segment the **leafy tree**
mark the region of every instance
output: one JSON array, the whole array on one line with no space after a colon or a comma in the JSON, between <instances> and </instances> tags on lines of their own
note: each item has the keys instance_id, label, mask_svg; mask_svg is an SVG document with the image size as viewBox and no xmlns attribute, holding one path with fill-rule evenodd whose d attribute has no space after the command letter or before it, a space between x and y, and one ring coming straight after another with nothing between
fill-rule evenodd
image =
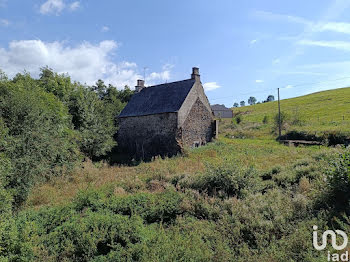
<instances>
[{"instance_id":1,"label":"leafy tree","mask_svg":"<svg viewBox=\"0 0 350 262\"><path fill-rule=\"evenodd\" d=\"M68 167L71 167L78 158L79 154L76 143L76 134L71 128L71 119L67 107L52 94L48 93L39 86L35 80L31 78L29 74L17 74L13 81L0 82L0 116L2 123L0 129L4 139L0 148L0 152L7 161L7 169L4 176L6 181L5 187L13 189L14 197L16 204L21 203L26 197L30 188L35 182L59 173Z\"/></svg>"},{"instance_id":2,"label":"leafy tree","mask_svg":"<svg viewBox=\"0 0 350 262\"><path fill-rule=\"evenodd\" d=\"M95 85L89 88L77 83L72 83L70 77L64 74L60 75L46 67L41 69L39 84L47 91L53 94L66 104L72 117L72 123L74 128L78 133L78 144L81 151L87 156L91 158L95 158L100 157L108 153L116 143L113 139L116 129L116 124L115 119L125 105L120 100L120 96L119 91L115 89L116 92L106 86L102 80L98 80Z\"/></svg>"},{"instance_id":3,"label":"leafy tree","mask_svg":"<svg viewBox=\"0 0 350 262\"><path fill-rule=\"evenodd\" d=\"M96 92L100 99L103 99L106 94L107 90L107 86L105 85L103 80L99 79L93 87L92 85L92 89L95 93Z\"/></svg>"},{"instance_id":4,"label":"leafy tree","mask_svg":"<svg viewBox=\"0 0 350 262\"><path fill-rule=\"evenodd\" d=\"M251 96L248 100L248 104L250 105L254 105L256 102L257 101L256 98Z\"/></svg>"},{"instance_id":5,"label":"leafy tree","mask_svg":"<svg viewBox=\"0 0 350 262\"><path fill-rule=\"evenodd\" d=\"M233 105L233 107L236 107L236 109L239 105L236 101Z\"/></svg>"},{"instance_id":6,"label":"leafy tree","mask_svg":"<svg viewBox=\"0 0 350 262\"><path fill-rule=\"evenodd\" d=\"M0 69L0 82L8 81L8 78L6 74Z\"/></svg>"},{"instance_id":7,"label":"leafy tree","mask_svg":"<svg viewBox=\"0 0 350 262\"><path fill-rule=\"evenodd\" d=\"M273 95L269 95L267 98L266 102L270 102L275 100L275 99Z\"/></svg>"},{"instance_id":8,"label":"leafy tree","mask_svg":"<svg viewBox=\"0 0 350 262\"><path fill-rule=\"evenodd\" d=\"M113 116L115 122L115 126L117 126L117 117L125 106L131 97L124 92L128 92L130 91L121 90L117 90L114 86L110 85L109 85L106 91L106 93L103 100L105 103L107 108Z\"/></svg>"},{"instance_id":9,"label":"leafy tree","mask_svg":"<svg viewBox=\"0 0 350 262\"><path fill-rule=\"evenodd\" d=\"M40 77L38 81L40 86L46 90L48 92L53 94L59 98L62 101L67 104L74 89L74 85L71 83L71 79L68 75L62 74L60 75L56 73L51 69L47 67L42 67L44 68L40 68L41 72L39 76Z\"/></svg>"},{"instance_id":10,"label":"leafy tree","mask_svg":"<svg viewBox=\"0 0 350 262\"><path fill-rule=\"evenodd\" d=\"M120 90L118 96L118 97L121 101L121 102L125 103L129 102L131 98L134 93L134 91L133 91L128 87L130 86L125 85L123 90Z\"/></svg>"},{"instance_id":11,"label":"leafy tree","mask_svg":"<svg viewBox=\"0 0 350 262\"><path fill-rule=\"evenodd\" d=\"M241 101L240 104L241 107L244 107L245 105L245 101Z\"/></svg>"},{"instance_id":12,"label":"leafy tree","mask_svg":"<svg viewBox=\"0 0 350 262\"><path fill-rule=\"evenodd\" d=\"M91 158L100 157L108 153L116 144L112 137L115 134L116 130L114 123L115 116L113 110L107 106L107 102L100 100L97 94L82 86L79 86L73 93L70 101L69 110L70 113L73 117L72 121L75 129L79 131L80 137L79 143L81 151Z\"/></svg>"}]
</instances>

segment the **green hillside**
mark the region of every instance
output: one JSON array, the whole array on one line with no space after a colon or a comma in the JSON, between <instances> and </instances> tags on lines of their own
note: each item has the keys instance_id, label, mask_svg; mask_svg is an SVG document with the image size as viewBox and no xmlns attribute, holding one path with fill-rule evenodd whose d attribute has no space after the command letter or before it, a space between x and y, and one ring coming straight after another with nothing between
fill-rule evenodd
<instances>
[{"instance_id":1,"label":"green hillside","mask_svg":"<svg viewBox=\"0 0 350 262\"><path fill-rule=\"evenodd\" d=\"M283 127L283 134L293 131L296 131L319 136L329 133L335 133L349 136L350 132L350 88L340 88L311 94L290 99L281 100L281 111L287 117ZM278 101L242 107L233 109L236 116L240 117L242 121L241 125L236 125L233 129L237 132L245 132L248 137L261 137L270 136L275 124L275 118L278 111ZM226 128L228 123L226 122Z\"/></svg>"}]
</instances>

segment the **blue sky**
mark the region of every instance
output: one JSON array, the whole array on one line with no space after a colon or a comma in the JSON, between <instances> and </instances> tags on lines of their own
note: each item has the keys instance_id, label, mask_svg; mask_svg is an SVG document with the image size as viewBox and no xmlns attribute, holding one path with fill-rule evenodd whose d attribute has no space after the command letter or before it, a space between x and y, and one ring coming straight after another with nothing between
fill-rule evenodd
<instances>
[{"instance_id":1,"label":"blue sky","mask_svg":"<svg viewBox=\"0 0 350 262\"><path fill-rule=\"evenodd\" d=\"M350 86L350 18L347 14L350 10L350 1L299 0L291 1L243 1L222 0L218 1L196 0L187 1L147 0L110 1L74 0L0 0L0 68L11 77L16 73L26 70L36 77L40 67L47 65L60 73L68 73L73 79L90 85L100 78L121 88L126 84L134 86L137 79L146 74L146 84L155 84L189 78L193 66L200 67L201 79L211 103L220 103L228 106L252 96L262 101L270 94L276 95L276 89L281 87L281 98L287 98L327 89Z\"/></svg>"}]
</instances>

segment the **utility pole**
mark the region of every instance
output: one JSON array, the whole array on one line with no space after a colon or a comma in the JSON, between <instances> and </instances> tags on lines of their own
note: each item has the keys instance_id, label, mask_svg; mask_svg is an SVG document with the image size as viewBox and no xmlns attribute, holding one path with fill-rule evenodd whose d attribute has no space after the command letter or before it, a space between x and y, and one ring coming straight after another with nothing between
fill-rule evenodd
<instances>
[{"instance_id":1,"label":"utility pole","mask_svg":"<svg viewBox=\"0 0 350 262\"><path fill-rule=\"evenodd\" d=\"M278 114L279 130L279 140L281 137L281 118L280 103L280 88L278 88Z\"/></svg>"}]
</instances>

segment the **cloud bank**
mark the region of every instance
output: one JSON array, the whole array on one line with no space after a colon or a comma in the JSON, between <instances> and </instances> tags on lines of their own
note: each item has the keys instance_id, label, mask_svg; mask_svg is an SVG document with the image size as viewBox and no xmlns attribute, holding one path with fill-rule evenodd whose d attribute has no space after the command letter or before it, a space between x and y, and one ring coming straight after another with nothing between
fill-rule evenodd
<instances>
[{"instance_id":1,"label":"cloud bank","mask_svg":"<svg viewBox=\"0 0 350 262\"><path fill-rule=\"evenodd\" d=\"M112 58L119 45L114 41L110 40L106 40L96 44L92 44L88 42L84 42L76 46L70 46L62 42L44 42L40 40L21 40L10 42L7 49L0 48L0 68L7 74L12 77L17 73L25 70L35 77L39 75L40 71L40 67L48 66L58 73L68 73L72 79L90 85L94 83L99 79L103 79L106 83L110 83L119 87L126 85L133 87L138 79L144 78L138 72L138 68L135 62L124 61L116 62ZM164 68L163 72L152 72L146 76L146 84L150 85L160 81L164 82L170 79L170 68Z\"/></svg>"}]
</instances>

